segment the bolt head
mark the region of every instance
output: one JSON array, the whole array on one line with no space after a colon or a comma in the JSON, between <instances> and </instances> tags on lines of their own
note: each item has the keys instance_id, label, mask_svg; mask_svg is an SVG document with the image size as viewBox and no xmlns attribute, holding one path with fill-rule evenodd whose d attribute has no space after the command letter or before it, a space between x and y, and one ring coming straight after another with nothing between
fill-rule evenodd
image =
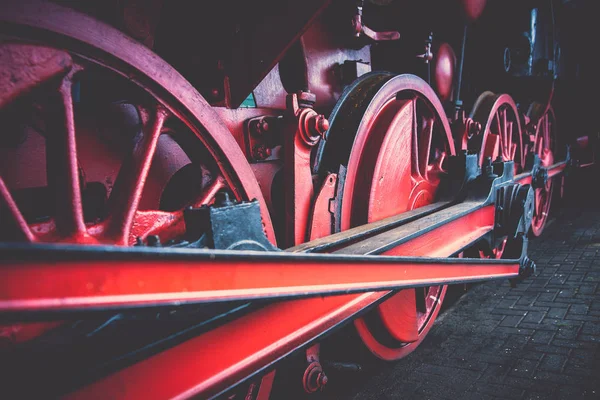
<instances>
[{"instance_id":1,"label":"bolt head","mask_svg":"<svg viewBox=\"0 0 600 400\"><path fill-rule=\"evenodd\" d=\"M319 373L317 380L319 385L319 386L323 387L322 386L326 385L328 381L328 377L323 373Z\"/></svg>"},{"instance_id":2,"label":"bolt head","mask_svg":"<svg viewBox=\"0 0 600 400\"><path fill-rule=\"evenodd\" d=\"M260 122L260 128L263 132L267 132L269 130L269 126L268 122L264 119Z\"/></svg>"},{"instance_id":3,"label":"bolt head","mask_svg":"<svg viewBox=\"0 0 600 400\"><path fill-rule=\"evenodd\" d=\"M325 115L318 115L316 121L316 129L318 133L322 136L326 133L330 126L329 121L323 116Z\"/></svg>"},{"instance_id":4,"label":"bolt head","mask_svg":"<svg viewBox=\"0 0 600 400\"><path fill-rule=\"evenodd\" d=\"M263 160L269 157L272 153L272 149L263 144L259 144L254 147L253 155L254 157L255 158L259 160Z\"/></svg>"}]
</instances>

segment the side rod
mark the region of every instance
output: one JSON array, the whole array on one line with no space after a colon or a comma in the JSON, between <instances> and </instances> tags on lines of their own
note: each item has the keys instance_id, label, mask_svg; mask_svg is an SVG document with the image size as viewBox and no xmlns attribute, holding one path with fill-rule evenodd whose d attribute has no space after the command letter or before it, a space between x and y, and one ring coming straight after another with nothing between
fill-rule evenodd
<instances>
[{"instance_id":1,"label":"side rod","mask_svg":"<svg viewBox=\"0 0 600 400\"><path fill-rule=\"evenodd\" d=\"M304 254L300 253L144 248L62 246L58 245L0 245L0 311L2 319L16 313L21 319L27 311L37 315L52 311L87 311L141 307L242 300L277 299L376 291L516 277L519 271L519 260L496 260L378 256L373 254L393 253L397 247L414 247L413 239L422 247L422 237L426 240L426 247L439 247L434 241L454 231L457 224L470 227L473 218L483 221L483 226L473 231L478 238L491 230L494 222L494 207L468 202L452 206L440 212L364 240L331 254ZM465 246L474 238L466 236Z\"/></svg>"}]
</instances>

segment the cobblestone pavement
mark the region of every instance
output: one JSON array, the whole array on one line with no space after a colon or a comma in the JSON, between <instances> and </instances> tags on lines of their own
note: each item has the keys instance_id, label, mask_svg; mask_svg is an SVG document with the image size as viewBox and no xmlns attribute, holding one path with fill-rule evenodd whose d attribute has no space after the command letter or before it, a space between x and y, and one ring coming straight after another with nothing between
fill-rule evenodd
<instances>
[{"instance_id":1,"label":"cobblestone pavement","mask_svg":"<svg viewBox=\"0 0 600 400\"><path fill-rule=\"evenodd\" d=\"M530 255L538 264L537 275L512 289L507 282L491 282L476 286L440 317L421 346L407 358L391 366L383 367L361 384L350 398L358 400L367 399L547 399L600 398L600 210L596 207L569 207L546 228L543 236L530 242Z\"/></svg>"}]
</instances>

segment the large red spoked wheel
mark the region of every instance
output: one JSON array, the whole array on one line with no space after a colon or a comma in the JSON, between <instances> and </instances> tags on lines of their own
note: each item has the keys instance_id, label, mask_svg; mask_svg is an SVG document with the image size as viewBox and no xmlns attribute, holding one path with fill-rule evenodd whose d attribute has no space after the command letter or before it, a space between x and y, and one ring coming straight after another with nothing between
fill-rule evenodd
<instances>
[{"instance_id":1,"label":"large red spoked wheel","mask_svg":"<svg viewBox=\"0 0 600 400\"><path fill-rule=\"evenodd\" d=\"M554 153L556 149L557 127L554 112L552 108L538 103L533 103L529 108L527 115L535 128L535 132L532 151L540 158L541 165L546 168L550 166L554 163ZM531 231L534 236L540 236L545 226L550 211L553 189L553 179L548 179L544 187L535 189L535 205Z\"/></svg>"},{"instance_id":2,"label":"large red spoked wheel","mask_svg":"<svg viewBox=\"0 0 600 400\"><path fill-rule=\"evenodd\" d=\"M218 191L227 191L239 200L258 199L264 204L257 182L238 145L210 106L186 80L165 62L145 47L116 30L80 13L47 2L17 1L3 7L0 16L4 38L0 46L0 57L3 69L0 79L0 102L3 124L15 129L3 131L4 145L0 145L0 189L3 211L10 219L0 226L2 239L35 242L101 243L131 245L139 238L156 235L164 242L178 237L184 228L182 208L210 203ZM265 213L263 218L268 236L274 238L269 216ZM184 177L197 177L192 181L185 181Z\"/></svg>"},{"instance_id":3,"label":"large red spoked wheel","mask_svg":"<svg viewBox=\"0 0 600 400\"><path fill-rule=\"evenodd\" d=\"M347 90L332 114L327 147L323 153L323 164L333 169L336 162L347 167L342 197L340 226L341 230L375 221L429 204L434 201L441 176L444 172L442 165L445 157L455 153L449 126L440 102L428 84L416 76L409 75L393 76L381 73L375 73L364 77ZM363 342L374 355L385 360L398 360L413 351L426 335L439 311L446 291L445 285L401 291L364 317L355 321L355 326ZM417 248L402 255L420 255ZM351 148L348 155L342 157L343 151Z\"/></svg>"},{"instance_id":4,"label":"large red spoked wheel","mask_svg":"<svg viewBox=\"0 0 600 400\"><path fill-rule=\"evenodd\" d=\"M521 124L517 107L512 98L506 94L497 95L491 92L484 92L478 98L470 115L473 120L481 124L481 131L478 136L469 141L469 150L478 152L480 166L485 158L489 157L493 160L500 158L504 161L514 161L515 173L520 172L524 166L523 143L522 139Z\"/></svg>"},{"instance_id":5,"label":"large red spoked wheel","mask_svg":"<svg viewBox=\"0 0 600 400\"><path fill-rule=\"evenodd\" d=\"M183 208L211 203L220 190L239 200L260 199L267 236L274 242L273 230L258 184L237 143L211 107L183 77L150 50L116 30L90 17L48 2L16 1L0 8L0 21L3 37L0 43L0 118L3 128L0 145L0 240L53 243L132 245L151 236L152 242L176 240L184 233ZM25 324L0 327L0 335L13 343L29 340L56 326L50 324Z\"/></svg>"}]
</instances>

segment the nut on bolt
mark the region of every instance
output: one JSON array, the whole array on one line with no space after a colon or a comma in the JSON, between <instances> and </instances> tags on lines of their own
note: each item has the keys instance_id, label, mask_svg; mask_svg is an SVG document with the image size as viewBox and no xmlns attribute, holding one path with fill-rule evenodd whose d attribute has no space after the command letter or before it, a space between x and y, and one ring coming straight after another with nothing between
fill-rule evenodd
<instances>
[{"instance_id":1,"label":"nut on bolt","mask_svg":"<svg viewBox=\"0 0 600 400\"><path fill-rule=\"evenodd\" d=\"M315 119L315 125L314 127L316 132L323 138L325 134L329 128L329 122L325 117L324 115L317 115Z\"/></svg>"},{"instance_id":2,"label":"nut on bolt","mask_svg":"<svg viewBox=\"0 0 600 400\"><path fill-rule=\"evenodd\" d=\"M481 129L482 129L481 123L477 122L478 121L471 120L471 124L470 122L468 129L469 129L468 135L471 137L479 135L481 133Z\"/></svg>"},{"instance_id":3,"label":"nut on bolt","mask_svg":"<svg viewBox=\"0 0 600 400\"><path fill-rule=\"evenodd\" d=\"M259 144L254 147L253 151L253 155L255 159L260 160L264 160L270 157L272 153L272 149L263 144Z\"/></svg>"},{"instance_id":4,"label":"nut on bolt","mask_svg":"<svg viewBox=\"0 0 600 400\"><path fill-rule=\"evenodd\" d=\"M270 128L269 124L266 118L259 118L259 119L252 121L251 130L252 128L252 133L259 136L264 134L268 132Z\"/></svg>"},{"instance_id":5,"label":"nut on bolt","mask_svg":"<svg viewBox=\"0 0 600 400\"><path fill-rule=\"evenodd\" d=\"M328 378L324 372L319 362L310 363L305 372L303 378L303 384L304 388L307 393L313 393L324 389L322 388L328 383Z\"/></svg>"}]
</instances>

